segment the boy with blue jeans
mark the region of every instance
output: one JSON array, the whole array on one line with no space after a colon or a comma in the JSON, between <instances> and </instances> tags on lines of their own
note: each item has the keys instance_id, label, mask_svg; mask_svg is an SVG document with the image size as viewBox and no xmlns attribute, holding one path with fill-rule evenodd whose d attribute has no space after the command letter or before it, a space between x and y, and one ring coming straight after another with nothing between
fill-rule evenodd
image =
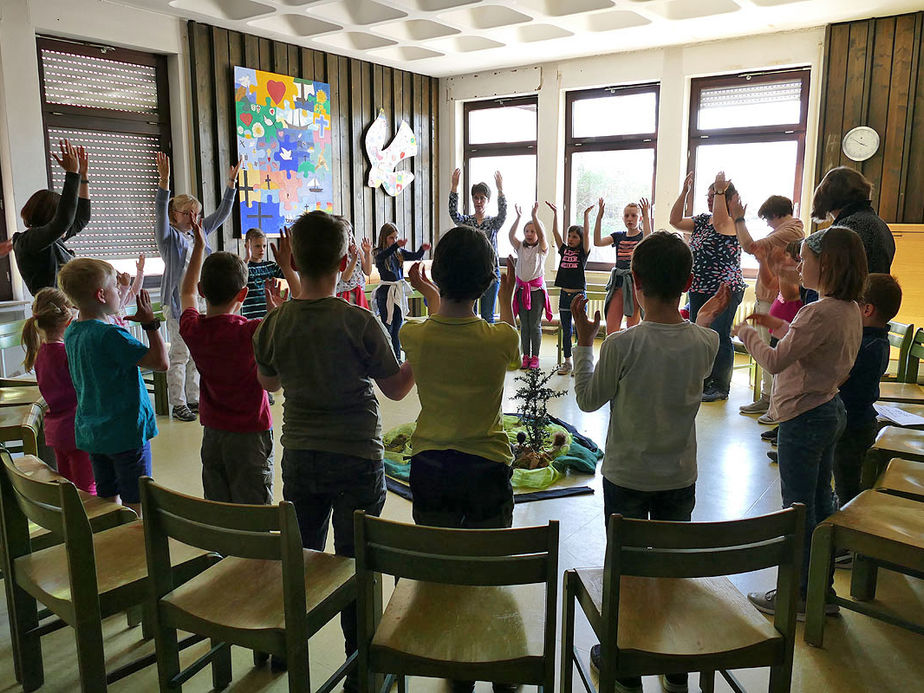
<instances>
[{"instance_id":1,"label":"boy with blue jeans","mask_svg":"<svg viewBox=\"0 0 924 693\"><path fill-rule=\"evenodd\" d=\"M79 310L79 317L65 330L64 341L78 402L75 420L76 446L90 454L99 497L113 501L117 499L140 515L139 477L151 474L150 440L157 432L154 413L139 367L165 372L169 366L166 346L159 332L160 322L155 318L147 290L138 294L136 315L126 318L140 323L151 345L146 347L123 328L109 323L107 317L118 312L121 301L115 270L108 262L87 258L77 258L63 267L58 276L59 285Z\"/></svg>"},{"instance_id":2,"label":"boy with blue jeans","mask_svg":"<svg viewBox=\"0 0 924 693\"><path fill-rule=\"evenodd\" d=\"M297 299L285 302L269 312L256 331L253 340L258 381L270 392L285 388L285 404L281 441L284 449L282 461L283 497L294 504L304 548L321 551L325 548L329 521L333 524L335 553L354 557L353 514L356 509L378 517L385 503L384 456L379 408L373 387L373 380L388 398L400 401L413 386L413 376L408 365L399 366L383 324L370 312L334 296L339 273L348 265L348 231L343 222L319 210L303 214L280 241L280 260L289 255L288 245L291 240L291 268L300 275ZM356 648L356 621L355 604L343 610L340 618L348 657ZM355 671L347 676L346 690L356 690L357 680Z\"/></svg>"},{"instance_id":3,"label":"boy with blue jeans","mask_svg":"<svg viewBox=\"0 0 924 693\"><path fill-rule=\"evenodd\" d=\"M586 314L586 298L578 295L571 304L579 344L574 348L576 400L582 411L592 412L609 403L610 419L603 465L604 521L614 512L630 518L672 521L690 521L695 502L695 483L697 474L695 418L701 404L703 379L711 372L720 337L707 326L728 305L730 292L726 286L700 308L695 325L683 319L678 308L681 294L689 289L692 278L692 255L686 244L674 234L658 230L637 244L630 265L645 319L638 325L608 336L601 346L599 363L594 368L592 343L600 327L599 311L591 323ZM687 692L687 674L662 676L662 685L672 693ZM641 678L616 679L616 690L625 693L642 693ZM591 650L591 663L598 668L601 657L599 644Z\"/></svg>"}]
</instances>

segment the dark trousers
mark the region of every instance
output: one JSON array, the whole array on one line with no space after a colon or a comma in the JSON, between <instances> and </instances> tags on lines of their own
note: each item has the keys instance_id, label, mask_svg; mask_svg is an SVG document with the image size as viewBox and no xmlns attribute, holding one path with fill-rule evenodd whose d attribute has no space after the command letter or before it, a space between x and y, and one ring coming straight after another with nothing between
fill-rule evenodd
<instances>
[{"instance_id":1,"label":"dark trousers","mask_svg":"<svg viewBox=\"0 0 924 693\"><path fill-rule=\"evenodd\" d=\"M370 515L379 516L383 508L386 495L383 460L372 460L330 452L285 449L282 460L283 498L295 505L303 547L323 552L327 541L328 525L332 518L335 553L342 556L355 557L353 524L353 512L360 509ZM355 602L344 609L341 615L341 625L345 640L345 649L347 656L355 651L357 644Z\"/></svg>"},{"instance_id":2,"label":"dark trousers","mask_svg":"<svg viewBox=\"0 0 924 693\"><path fill-rule=\"evenodd\" d=\"M686 487L661 491L642 491L619 486L603 478L604 502L604 521L606 525L611 514L619 514L626 518L668 521L690 521L695 504L695 484Z\"/></svg>"},{"instance_id":3,"label":"dark trousers","mask_svg":"<svg viewBox=\"0 0 924 693\"><path fill-rule=\"evenodd\" d=\"M413 517L416 524L432 526L475 529L512 527L513 513L512 469L506 464L454 450L431 450L416 454L411 458L410 486L413 497Z\"/></svg>"},{"instance_id":4,"label":"dark trousers","mask_svg":"<svg viewBox=\"0 0 924 693\"><path fill-rule=\"evenodd\" d=\"M204 427L201 449L203 490L205 498L212 501L245 504L273 504L273 431L253 432L242 432L226 431Z\"/></svg>"},{"instance_id":5,"label":"dark trousers","mask_svg":"<svg viewBox=\"0 0 924 693\"><path fill-rule=\"evenodd\" d=\"M403 323L403 316L400 308L396 306L393 311L390 324L385 324L385 320L389 317L387 305L387 296L388 292L387 287L382 287L377 289L375 295L380 317L385 327L391 338L393 348L395 355L399 362L401 361L401 348L399 336L399 331Z\"/></svg>"},{"instance_id":6,"label":"dark trousers","mask_svg":"<svg viewBox=\"0 0 924 693\"><path fill-rule=\"evenodd\" d=\"M734 350L731 338L731 330L735 314L743 298L744 290L731 292L729 304L725 310L717 316L710 327L719 334L719 347L714 362L712 371L704 383L704 389L712 386L727 395L730 387L734 363ZM689 292L690 306L690 321L694 322L701 307L711 298L712 294L693 292Z\"/></svg>"},{"instance_id":7,"label":"dark trousers","mask_svg":"<svg viewBox=\"0 0 924 693\"><path fill-rule=\"evenodd\" d=\"M563 354L566 359L572 357L572 324L571 303L576 296L580 295L584 295L584 291L572 291L560 289L559 306L560 322L562 333L562 340Z\"/></svg>"},{"instance_id":8,"label":"dark trousers","mask_svg":"<svg viewBox=\"0 0 924 693\"><path fill-rule=\"evenodd\" d=\"M801 597L805 598L808 576L808 569L812 534L816 526L836 510L834 494L831 485L835 446L845 427L846 416L844 406L839 396L835 396L832 400L780 424L778 434L778 459L782 493L783 507L788 507L797 502L806 504L805 540L801 580Z\"/></svg>"},{"instance_id":9,"label":"dark trousers","mask_svg":"<svg viewBox=\"0 0 924 693\"><path fill-rule=\"evenodd\" d=\"M835 445L833 471L838 507L841 507L860 493L860 481L863 461L866 454L873 444L878 430L878 425L875 418L865 422L852 423L846 427Z\"/></svg>"},{"instance_id":10,"label":"dark trousers","mask_svg":"<svg viewBox=\"0 0 924 693\"><path fill-rule=\"evenodd\" d=\"M495 308L499 290L499 273L495 272L495 279L488 287L480 298L480 314L483 319L489 323L495 323Z\"/></svg>"}]
</instances>

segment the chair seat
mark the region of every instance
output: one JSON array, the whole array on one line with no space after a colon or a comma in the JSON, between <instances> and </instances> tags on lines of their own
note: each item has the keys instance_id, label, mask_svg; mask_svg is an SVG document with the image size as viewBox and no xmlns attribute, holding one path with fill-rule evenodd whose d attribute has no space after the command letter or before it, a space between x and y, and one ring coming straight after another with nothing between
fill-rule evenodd
<instances>
[{"instance_id":1,"label":"chair seat","mask_svg":"<svg viewBox=\"0 0 924 693\"><path fill-rule=\"evenodd\" d=\"M447 663L484 664L502 662L520 662L534 658L542 659L545 618L545 583L504 587L454 585L402 579L397 584L372 641L370 655L409 658L431 664Z\"/></svg>"},{"instance_id":2,"label":"chair seat","mask_svg":"<svg viewBox=\"0 0 924 693\"><path fill-rule=\"evenodd\" d=\"M147 578L146 554L144 548L144 535L142 522L138 520L93 534L93 539L99 594L103 596L117 589L135 584ZM65 545L60 544L15 559L17 580L24 589L47 605L71 603L71 595L68 563ZM178 542L170 541L171 564L175 566L206 555L210 553Z\"/></svg>"},{"instance_id":3,"label":"chair seat","mask_svg":"<svg viewBox=\"0 0 924 693\"><path fill-rule=\"evenodd\" d=\"M875 488L881 490L894 492L917 499L924 500L924 466L921 462L895 458L890 461L888 467L876 481Z\"/></svg>"},{"instance_id":4,"label":"chair seat","mask_svg":"<svg viewBox=\"0 0 924 693\"><path fill-rule=\"evenodd\" d=\"M285 630L281 561L249 559L230 556L225 558L174 590L164 598L164 602L197 619L221 626L242 630ZM340 590L351 590L355 572L353 559L304 549L306 609L308 614Z\"/></svg>"},{"instance_id":5,"label":"chair seat","mask_svg":"<svg viewBox=\"0 0 924 693\"><path fill-rule=\"evenodd\" d=\"M724 577L695 578L691 579L623 576L620 581L619 623L617 640L620 651L675 657L730 653L774 641L783 647L783 637L763 615ZM598 612L602 614L603 568L577 569L577 576Z\"/></svg>"},{"instance_id":6,"label":"chair seat","mask_svg":"<svg viewBox=\"0 0 924 693\"><path fill-rule=\"evenodd\" d=\"M919 552L924 550L924 503L874 491L865 491L853 499L837 512L825 519L822 523L831 525L860 534L869 535L881 540L893 542L908 550Z\"/></svg>"},{"instance_id":7,"label":"chair seat","mask_svg":"<svg viewBox=\"0 0 924 693\"><path fill-rule=\"evenodd\" d=\"M914 403L920 403L924 402L924 388L914 383L883 382L879 383L880 393L879 399L883 401L890 401Z\"/></svg>"},{"instance_id":8,"label":"chair seat","mask_svg":"<svg viewBox=\"0 0 924 693\"><path fill-rule=\"evenodd\" d=\"M873 450L886 451L900 457L924 460L924 434L918 431L892 426L887 426L880 431L872 447Z\"/></svg>"}]
</instances>

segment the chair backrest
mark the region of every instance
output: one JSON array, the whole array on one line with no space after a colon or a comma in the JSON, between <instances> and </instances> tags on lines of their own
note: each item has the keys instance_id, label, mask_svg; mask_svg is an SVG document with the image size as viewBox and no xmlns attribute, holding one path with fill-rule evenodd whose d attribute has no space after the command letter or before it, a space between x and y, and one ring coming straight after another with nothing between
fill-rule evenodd
<instances>
[{"instance_id":1,"label":"chair backrest","mask_svg":"<svg viewBox=\"0 0 924 693\"><path fill-rule=\"evenodd\" d=\"M915 336L914 329L914 325L900 323L896 321L890 321L889 326L888 340L891 346L897 350L897 363L896 380L899 382L908 382L906 373L908 358L908 354Z\"/></svg>"},{"instance_id":2,"label":"chair backrest","mask_svg":"<svg viewBox=\"0 0 924 693\"><path fill-rule=\"evenodd\" d=\"M2 350L22 345L22 332L26 319L9 322L0 323L0 350Z\"/></svg>"},{"instance_id":3,"label":"chair backrest","mask_svg":"<svg viewBox=\"0 0 924 693\"><path fill-rule=\"evenodd\" d=\"M924 328L919 328L915 333L909 344L906 355L904 377L900 379L901 382L912 383L917 383L919 374L919 362L924 356Z\"/></svg>"},{"instance_id":4,"label":"chair backrest","mask_svg":"<svg viewBox=\"0 0 924 693\"><path fill-rule=\"evenodd\" d=\"M791 639L795 628L795 608L799 593L799 572L801 567L805 511L804 504L795 504L790 508L766 515L734 521L705 523L635 520L612 514L607 524L607 545L604 568L603 622L612 629L613 643L617 632L620 580L622 576L677 578L699 578L737 574L778 566L777 587L777 602L781 607L776 612L774 623L777 630Z\"/></svg>"},{"instance_id":5,"label":"chair backrest","mask_svg":"<svg viewBox=\"0 0 924 693\"><path fill-rule=\"evenodd\" d=\"M303 551L294 506L286 500L274 506L243 505L210 501L179 493L156 484L150 477L141 477L140 482L141 501L149 575L158 599L174 589L167 539L172 538L182 543L226 556L281 561L285 604L288 626L290 614L306 618Z\"/></svg>"}]
</instances>

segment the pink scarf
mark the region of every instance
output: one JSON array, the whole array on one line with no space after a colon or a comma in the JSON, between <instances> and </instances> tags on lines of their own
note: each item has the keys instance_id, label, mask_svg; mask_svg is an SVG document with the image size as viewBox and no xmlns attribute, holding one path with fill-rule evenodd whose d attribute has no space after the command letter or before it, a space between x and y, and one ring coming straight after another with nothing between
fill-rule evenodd
<instances>
[{"instance_id":1,"label":"pink scarf","mask_svg":"<svg viewBox=\"0 0 924 693\"><path fill-rule=\"evenodd\" d=\"M544 282L544 277L541 276L527 282L517 277L513 301L514 315L518 315L521 303L526 312L531 309L531 293L533 289L541 289L544 295L545 301L545 312L547 321L552 319L551 304L549 295Z\"/></svg>"}]
</instances>

